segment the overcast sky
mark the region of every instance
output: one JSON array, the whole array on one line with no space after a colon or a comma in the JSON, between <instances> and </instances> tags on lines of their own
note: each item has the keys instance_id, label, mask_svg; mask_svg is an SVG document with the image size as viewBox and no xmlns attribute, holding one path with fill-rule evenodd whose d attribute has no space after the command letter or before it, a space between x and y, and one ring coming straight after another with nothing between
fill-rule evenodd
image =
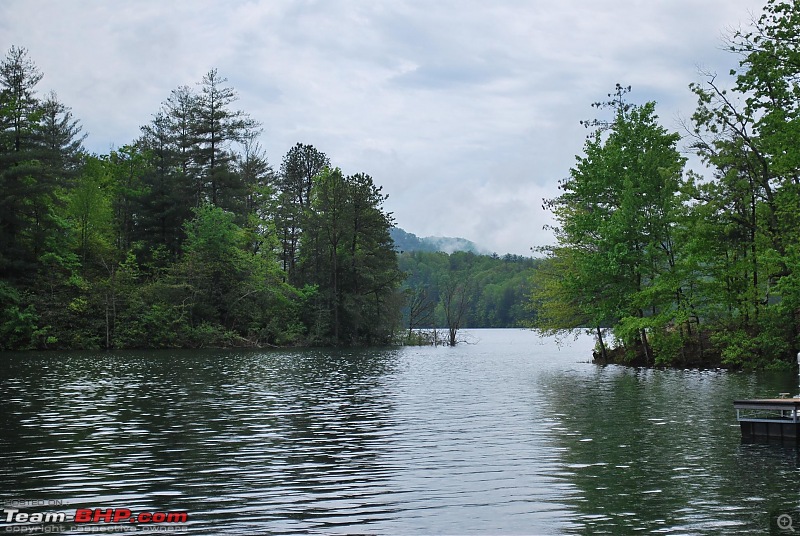
<instances>
[{"instance_id":1,"label":"overcast sky","mask_svg":"<svg viewBox=\"0 0 800 536\"><path fill-rule=\"evenodd\" d=\"M39 85L41 94L54 89L87 131L86 149L99 154L133 141L172 90L182 85L193 86L214 67L240 95L235 106L263 124L262 143L274 168L279 168L283 155L297 142L313 144L346 173L368 172L390 197L386 204L401 228L419 235L463 236L494 252L530 255L530 248L552 242L552 236L541 228L552 220L542 208L542 198L557 195L557 181L568 175L587 133L578 121L598 116L590 104L612 91L616 83L633 86L633 102L657 101L662 124L677 131L696 104L687 84L702 80L698 69L717 72L724 80L738 58L723 50L723 37L761 13L763 0L540 0L364 1L310 0L214 1L1 0L0 5L0 45L5 53L11 45L24 47L45 76Z\"/></svg>"}]
</instances>

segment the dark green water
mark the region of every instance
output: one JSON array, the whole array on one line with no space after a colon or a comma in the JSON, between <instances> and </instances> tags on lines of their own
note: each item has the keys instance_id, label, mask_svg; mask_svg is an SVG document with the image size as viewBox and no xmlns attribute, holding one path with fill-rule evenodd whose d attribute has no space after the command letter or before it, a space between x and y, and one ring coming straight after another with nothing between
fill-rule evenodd
<instances>
[{"instance_id":1,"label":"dark green water","mask_svg":"<svg viewBox=\"0 0 800 536\"><path fill-rule=\"evenodd\" d=\"M592 342L587 338L561 348L524 330L475 330L472 343L453 348L414 348L347 351L185 351L94 353L0 354L3 372L0 381L0 501L64 501L61 508L34 506L26 512L97 508L128 508L134 511L189 511L189 534L375 533L380 534L724 534L783 533L775 521L782 514L793 516L793 528L800 531L800 457L794 448L741 444L731 400L797 391L797 377L716 371L637 370L588 364ZM0 516L0 532L10 529Z\"/></svg>"}]
</instances>

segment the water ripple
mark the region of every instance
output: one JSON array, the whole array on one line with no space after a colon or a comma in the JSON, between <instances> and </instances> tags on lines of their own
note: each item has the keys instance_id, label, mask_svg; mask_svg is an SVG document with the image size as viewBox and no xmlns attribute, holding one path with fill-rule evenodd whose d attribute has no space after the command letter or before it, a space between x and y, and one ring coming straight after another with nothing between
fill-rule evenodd
<instances>
[{"instance_id":1,"label":"water ripple","mask_svg":"<svg viewBox=\"0 0 800 536\"><path fill-rule=\"evenodd\" d=\"M585 339L567 353L551 344L540 345L531 333L484 331L482 344L451 348L348 351L82 353L14 355L0 383L0 422L5 432L0 440L0 488L5 499L62 499L72 507L117 507L140 511L186 510L190 513L189 529L196 534L309 533L468 533L537 534L646 531L705 533L746 531L763 526L769 508L798 483L795 460L778 453L739 446L736 429L717 415L730 413L729 400L759 384L746 377L723 373L639 372L597 367L584 363L591 341ZM767 463L773 480L758 478Z\"/></svg>"}]
</instances>

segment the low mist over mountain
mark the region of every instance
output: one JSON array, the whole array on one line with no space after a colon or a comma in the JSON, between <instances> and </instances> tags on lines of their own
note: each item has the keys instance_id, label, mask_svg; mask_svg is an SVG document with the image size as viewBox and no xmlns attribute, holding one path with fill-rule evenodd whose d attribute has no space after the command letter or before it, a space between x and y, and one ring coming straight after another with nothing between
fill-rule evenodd
<instances>
[{"instance_id":1,"label":"low mist over mountain","mask_svg":"<svg viewBox=\"0 0 800 536\"><path fill-rule=\"evenodd\" d=\"M490 252L471 241L460 237L438 237L434 236L421 238L412 233L409 233L398 227L394 227L390 229L390 234L395 243L395 248L399 251L439 251L447 253L452 253L456 251L463 251L472 252L478 254L488 254Z\"/></svg>"}]
</instances>

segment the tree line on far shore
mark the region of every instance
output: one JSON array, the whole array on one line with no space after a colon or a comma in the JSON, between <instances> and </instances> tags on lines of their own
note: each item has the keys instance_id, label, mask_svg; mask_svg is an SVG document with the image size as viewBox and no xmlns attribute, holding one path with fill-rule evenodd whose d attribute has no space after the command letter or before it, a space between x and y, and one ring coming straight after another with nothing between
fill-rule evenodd
<instances>
[{"instance_id":1,"label":"tree line on far shore","mask_svg":"<svg viewBox=\"0 0 800 536\"><path fill-rule=\"evenodd\" d=\"M509 254L503 255L480 255L470 252L459 251L449 254L441 252L414 251L400 253L399 266L408 276L402 287L406 298L403 312L404 324L413 340L415 330L421 330L430 342L439 335L433 329L441 328L443 332L442 344L455 344L458 340L458 331L463 328L502 328L521 327L532 322L535 314L528 305L528 297L531 291L532 279L541 260Z\"/></svg>"}]
</instances>

